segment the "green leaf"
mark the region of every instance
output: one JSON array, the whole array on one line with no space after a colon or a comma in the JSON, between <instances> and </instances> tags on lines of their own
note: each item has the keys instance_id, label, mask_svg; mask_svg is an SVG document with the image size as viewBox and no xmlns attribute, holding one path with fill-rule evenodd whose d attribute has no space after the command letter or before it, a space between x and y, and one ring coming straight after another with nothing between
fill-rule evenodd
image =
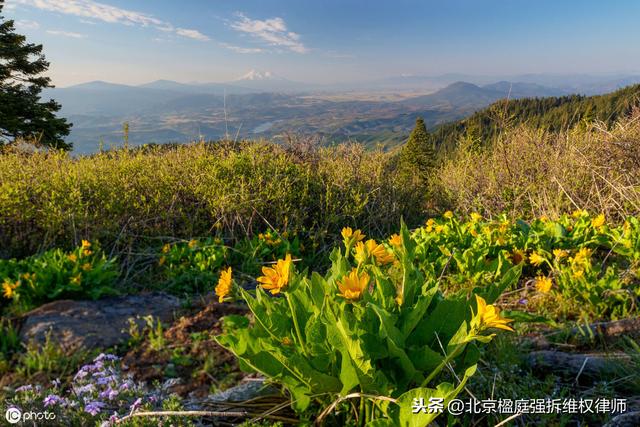
<instances>
[{"instance_id":1,"label":"green leaf","mask_svg":"<svg viewBox=\"0 0 640 427\"><path fill-rule=\"evenodd\" d=\"M491 304L497 300L502 294L506 290L517 283L521 275L524 262L509 269L497 284L487 287L476 292L486 300L487 304Z\"/></svg>"},{"instance_id":2,"label":"green leaf","mask_svg":"<svg viewBox=\"0 0 640 427\"><path fill-rule=\"evenodd\" d=\"M397 399L397 403L399 410L394 414L394 418L398 426L405 427L425 427L435 420L441 413L425 413L423 412L413 413L413 409L414 399L424 398L425 403L427 406L430 398L439 398L443 399L444 413L449 402L457 396L464 387L469 377L475 373L477 365L473 365L465 371L464 377L455 389L450 383L441 383L435 389L427 388L415 388L403 394Z\"/></svg>"},{"instance_id":3,"label":"green leaf","mask_svg":"<svg viewBox=\"0 0 640 427\"><path fill-rule=\"evenodd\" d=\"M423 291L423 295L420 295L414 305L407 307L403 306L400 321L400 328L403 338L406 339L424 316L438 290L437 284Z\"/></svg>"},{"instance_id":4,"label":"green leaf","mask_svg":"<svg viewBox=\"0 0 640 427\"><path fill-rule=\"evenodd\" d=\"M422 381L422 375L416 369L411 360L406 353L404 349L405 343L404 338L398 329L396 329L394 316L383 309L373 304L367 305L378 315L381 324L380 331L380 338L386 340L390 356L392 356L394 360L401 369L401 374L398 379L401 380L397 388L402 389L411 381Z\"/></svg>"}]
</instances>

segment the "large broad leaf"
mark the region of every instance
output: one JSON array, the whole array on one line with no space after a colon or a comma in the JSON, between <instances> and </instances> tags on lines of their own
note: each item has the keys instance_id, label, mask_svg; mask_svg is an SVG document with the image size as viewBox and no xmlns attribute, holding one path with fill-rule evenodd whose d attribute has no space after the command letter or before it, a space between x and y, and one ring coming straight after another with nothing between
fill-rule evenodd
<instances>
[{"instance_id":1,"label":"large broad leaf","mask_svg":"<svg viewBox=\"0 0 640 427\"><path fill-rule=\"evenodd\" d=\"M441 352L437 352L425 345L425 346L418 348L410 348L407 352L415 367L423 372L429 373L439 366L444 358Z\"/></svg>"},{"instance_id":2,"label":"large broad leaf","mask_svg":"<svg viewBox=\"0 0 640 427\"><path fill-rule=\"evenodd\" d=\"M445 412L448 403L458 395L465 385L469 377L475 373L477 365L473 365L465 371L464 377L455 389L450 383L442 383L438 385L436 389L426 388L419 388L413 389L402 395L397 399L397 409L392 416L397 426L406 427L425 427L435 420L442 412L426 413L421 411L414 413L414 404L422 398L427 406L430 398L441 399Z\"/></svg>"},{"instance_id":3,"label":"large broad leaf","mask_svg":"<svg viewBox=\"0 0 640 427\"><path fill-rule=\"evenodd\" d=\"M421 374L416 369L411 360L404 350L405 345L404 338L395 325L395 318L392 314L373 304L368 305L378 316L380 320L380 338L386 341L388 348L389 354L397 365L401 370L396 377L398 381L397 385L399 389L403 389L412 381L421 382L423 378Z\"/></svg>"},{"instance_id":4,"label":"large broad leaf","mask_svg":"<svg viewBox=\"0 0 640 427\"><path fill-rule=\"evenodd\" d=\"M454 334L455 334L470 312L466 298L461 297L453 299L439 299L434 310L423 318L418 324L407 340L408 345L420 347L427 345L433 348L437 346L436 333L443 344L449 341Z\"/></svg>"},{"instance_id":5,"label":"large broad leaf","mask_svg":"<svg viewBox=\"0 0 640 427\"><path fill-rule=\"evenodd\" d=\"M419 296L415 304L411 306L403 306L399 323L402 335L405 340L424 316L438 290L437 284L423 291L423 295Z\"/></svg>"},{"instance_id":6,"label":"large broad leaf","mask_svg":"<svg viewBox=\"0 0 640 427\"><path fill-rule=\"evenodd\" d=\"M336 326L327 329L327 337L329 344L335 348L341 355L341 370L340 377L343 387L341 392L343 395L352 390L355 386L360 385L361 390L366 390L373 382L373 376L374 372L370 359L363 350L361 340L354 334L350 331L349 324L356 321L351 314L350 320L348 311L339 308L341 311L338 317L330 309L325 312L330 322Z\"/></svg>"},{"instance_id":7,"label":"large broad leaf","mask_svg":"<svg viewBox=\"0 0 640 427\"><path fill-rule=\"evenodd\" d=\"M310 283L309 285L310 293L313 303L313 309L316 313L320 312L323 308L325 301L325 297L327 293L327 285L324 279L321 275L316 272L312 272Z\"/></svg>"},{"instance_id":8,"label":"large broad leaf","mask_svg":"<svg viewBox=\"0 0 640 427\"><path fill-rule=\"evenodd\" d=\"M275 298L267 296L262 288L257 288L255 299L247 290L239 289L243 297L253 314L256 321L256 325L264 329L266 333L274 337L274 339L279 339L289 336L293 327L292 319L282 314L290 311L276 306L287 302L282 298Z\"/></svg>"},{"instance_id":9,"label":"large broad leaf","mask_svg":"<svg viewBox=\"0 0 640 427\"><path fill-rule=\"evenodd\" d=\"M523 263L515 266L508 270L497 284L478 289L476 293L483 297L486 300L487 304L491 304L497 300L502 294L506 290L517 283L521 275Z\"/></svg>"}]
</instances>

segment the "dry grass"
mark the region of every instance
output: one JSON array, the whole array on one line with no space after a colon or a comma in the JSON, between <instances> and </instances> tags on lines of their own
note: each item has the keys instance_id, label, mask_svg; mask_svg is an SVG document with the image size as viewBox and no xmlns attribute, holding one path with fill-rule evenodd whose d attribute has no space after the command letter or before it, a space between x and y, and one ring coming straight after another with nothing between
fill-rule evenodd
<instances>
[{"instance_id":1,"label":"dry grass","mask_svg":"<svg viewBox=\"0 0 640 427\"><path fill-rule=\"evenodd\" d=\"M452 207L462 212L479 211L493 217L504 212L511 216L528 218L541 216L558 217L561 213L581 209L602 213L613 219L640 213L640 115L636 115L608 129L601 124L583 125L559 134L551 134L525 127L519 127L505 132L488 149L476 149L469 143L463 143L451 159L446 160L434 179L436 187Z\"/></svg>"}]
</instances>

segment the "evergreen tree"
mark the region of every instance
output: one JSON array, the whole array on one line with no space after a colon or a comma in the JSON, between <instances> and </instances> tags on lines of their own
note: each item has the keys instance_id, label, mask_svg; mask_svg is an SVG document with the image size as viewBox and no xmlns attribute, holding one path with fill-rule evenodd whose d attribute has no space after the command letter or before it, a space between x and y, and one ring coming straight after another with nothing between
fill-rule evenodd
<instances>
[{"instance_id":1,"label":"evergreen tree","mask_svg":"<svg viewBox=\"0 0 640 427\"><path fill-rule=\"evenodd\" d=\"M400 161L401 168L407 173L411 174L419 178L425 178L431 168L435 167L436 158L436 154L430 137L428 133L423 118L417 117L415 126L401 152Z\"/></svg>"},{"instance_id":2,"label":"evergreen tree","mask_svg":"<svg viewBox=\"0 0 640 427\"><path fill-rule=\"evenodd\" d=\"M63 138L69 134L71 125L63 118L56 117L55 113L60 110L60 105L53 100L42 102L40 94L43 89L52 87L49 78L41 75L48 70L49 65L42 52L42 45L27 43L25 37L16 33L13 20L7 20L1 15L5 0L0 0L0 144L8 142L17 138L35 138L44 145L67 150L71 149L71 144L65 143Z\"/></svg>"}]
</instances>

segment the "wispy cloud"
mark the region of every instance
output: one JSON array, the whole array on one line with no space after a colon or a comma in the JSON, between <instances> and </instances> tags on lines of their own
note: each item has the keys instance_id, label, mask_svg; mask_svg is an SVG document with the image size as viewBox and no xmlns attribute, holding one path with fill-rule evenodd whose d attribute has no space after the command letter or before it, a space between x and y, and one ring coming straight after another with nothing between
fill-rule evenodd
<instances>
[{"instance_id":1,"label":"wispy cloud","mask_svg":"<svg viewBox=\"0 0 640 427\"><path fill-rule=\"evenodd\" d=\"M230 24L231 28L250 35L270 46L280 47L296 53L307 53L308 49L300 40L299 34L289 31L284 20L278 17L264 20L251 19L242 13L236 13L237 20Z\"/></svg>"},{"instance_id":2,"label":"wispy cloud","mask_svg":"<svg viewBox=\"0 0 640 427\"><path fill-rule=\"evenodd\" d=\"M27 20L19 20L15 22L15 26L20 29L23 30L32 30L39 29L40 27L39 23L35 21Z\"/></svg>"},{"instance_id":3,"label":"wispy cloud","mask_svg":"<svg viewBox=\"0 0 640 427\"><path fill-rule=\"evenodd\" d=\"M197 40L204 41L209 41L210 39L209 37L203 34L196 30L177 28L175 31L177 35Z\"/></svg>"},{"instance_id":4,"label":"wispy cloud","mask_svg":"<svg viewBox=\"0 0 640 427\"><path fill-rule=\"evenodd\" d=\"M219 43L220 46L238 53L245 54L261 53L264 52L264 49L258 48L250 48L233 45L226 43Z\"/></svg>"},{"instance_id":5,"label":"wispy cloud","mask_svg":"<svg viewBox=\"0 0 640 427\"><path fill-rule=\"evenodd\" d=\"M88 37L84 34L73 32L58 30L47 30L46 32L49 34L53 35L66 37L80 39L82 39Z\"/></svg>"},{"instance_id":6,"label":"wispy cloud","mask_svg":"<svg viewBox=\"0 0 640 427\"><path fill-rule=\"evenodd\" d=\"M172 24L159 19L151 15L135 11L129 10L90 0L13 0L17 3L34 7L43 10L60 13L111 23L115 23L134 26L152 27L165 32L172 32L180 36L203 41L209 40L209 38L196 30L179 28L175 28Z\"/></svg>"}]
</instances>

